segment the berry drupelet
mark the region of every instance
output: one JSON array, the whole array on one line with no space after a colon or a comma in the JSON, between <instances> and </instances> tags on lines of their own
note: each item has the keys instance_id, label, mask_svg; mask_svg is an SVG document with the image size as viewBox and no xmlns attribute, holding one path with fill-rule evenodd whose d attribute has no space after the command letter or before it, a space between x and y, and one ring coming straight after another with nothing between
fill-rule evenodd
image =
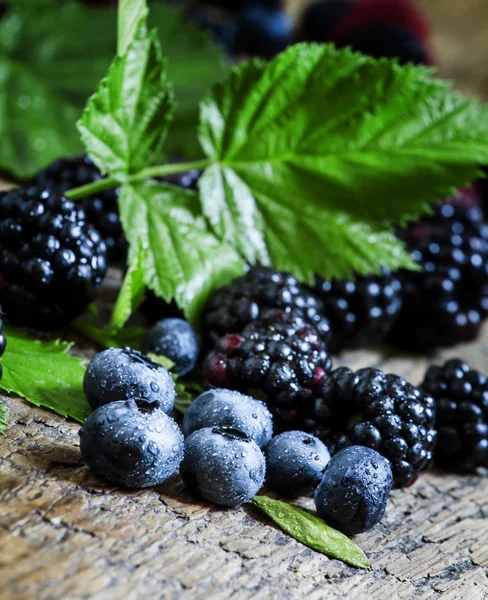
<instances>
[{"instance_id":1,"label":"berry drupelet","mask_svg":"<svg viewBox=\"0 0 488 600\"><path fill-rule=\"evenodd\" d=\"M227 286L218 291L211 301L205 313L203 321L203 328L207 343L213 345L222 336L228 333L240 332L245 326L257 320L270 308L278 308L286 312L300 313L318 332L324 343L330 339L330 327L328 319L323 315L323 306L321 301L314 295L313 291L302 285L291 275L264 267L251 267L247 274L237 279Z\"/></svg>"},{"instance_id":2,"label":"berry drupelet","mask_svg":"<svg viewBox=\"0 0 488 600\"><path fill-rule=\"evenodd\" d=\"M406 272L402 275L404 298L402 311L389 339L396 345L409 350L423 350L441 346L447 346L474 339L478 334L482 321L488 313L488 224L484 222L482 212L476 208L468 208L458 205L444 204L436 207L433 214L398 234L405 241L415 260L423 269L419 272Z\"/></svg>"},{"instance_id":3,"label":"berry drupelet","mask_svg":"<svg viewBox=\"0 0 488 600\"><path fill-rule=\"evenodd\" d=\"M369 276L361 277L354 281L345 281L339 280L325 281L317 276L315 290L324 305L324 311L330 321L332 338L328 346L331 351L335 352L347 348L355 348L368 346L383 341L392 328L400 312L402 304L402 289L401 282L398 276L384 269L382 276Z\"/></svg>"},{"instance_id":4,"label":"berry drupelet","mask_svg":"<svg viewBox=\"0 0 488 600\"><path fill-rule=\"evenodd\" d=\"M480 372L472 369L464 361L453 359L446 362L442 367L432 366L428 369L421 388L435 399L437 416L436 421L438 436L435 452L435 462L452 471L472 471L479 466L488 466L488 378Z\"/></svg>"},{"instance_id":5,"label":"berry drupelet","mask_svg":"<svg viewBox=\"0 0 488 600\"><path fill-rule=\"evenodd\" d=\"M312 407L314 390L326 377L332 366L332 361L316 329L305 320L302 315L277 309L273 309L264 314L261 319L250 324L240 333L229 334L219 339L214 350L207 358L204 365L204 376L209 386L238 390L264 400L273 414L276 429L299 429L303 418Z\"/></svg>"},{"instance_id":6,"label":"berry drupelet","mask_svg":"<svg viewBox=\"0 0 488 600\"><path fill-rule=\"evenodd\" d=\"M385 375L382 371L369 367L355 372L346 367L340 367L323 380L315 391L315 402L308 416L307 427L327 444L332 453L352 445L367 446L391 460L395 486L404 487L414 482L420 472L427 470L432 464L436 433L434 428L435 416L435 404L433 399L397 375Z\"/></svg>"},{"instance_id":7,"label":"berry drupelet","mask_svg":"<svg viewBox=\"0 0 488 600\"><path fill-rule=\"evenodd\" d=\"M96 227L103 239L107 247L107 258L112 262L120 261L125 257L127 245L119 218L118 207L118 190L108 190L92 196L87 197L79 201L79 205L85 210L88 223ZM38 187L57 191L63 193L69 190L89 184L102 179L102 175L94 163L85 155L72 158L62 158L57 160L36 175L35 183Z\"/></svg>"},{"instance_id":8,"label":"berry drupelet","mask_svg":"<svg viewBox=\"0 0 488 600\"><path fill-rule=\"evenodd\" d=\"M106 248L98 231L87 225L85 212L67 199L54 193L33 188L17 189L0 194L0 302L7 320L18 325L49 330L61 328L77 317L96 296L106 271Z\"/></svg>"}]
</instances>

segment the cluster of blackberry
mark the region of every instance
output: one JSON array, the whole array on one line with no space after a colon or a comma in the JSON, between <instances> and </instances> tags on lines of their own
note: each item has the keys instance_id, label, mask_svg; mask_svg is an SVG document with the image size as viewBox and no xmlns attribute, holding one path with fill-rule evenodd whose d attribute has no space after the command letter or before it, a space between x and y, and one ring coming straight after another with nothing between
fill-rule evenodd
<instances>
[{"instance_id":1,"label":"cluster of blackberry","mask_svg":"<svg viewBox=\"0 0 488 600\"><path fill-rule=\"evenodd\" d=\"M413 224L399 234L406 243L416 261L423 269L418 272L406 272L402 274L403 286L403 308L390 335L390 340L403 348L421 350L472 340L478 335L482 322L488 314L488 225L480 208L445 203L435 207L431 216Z\"/></svg>"}]
</instances>

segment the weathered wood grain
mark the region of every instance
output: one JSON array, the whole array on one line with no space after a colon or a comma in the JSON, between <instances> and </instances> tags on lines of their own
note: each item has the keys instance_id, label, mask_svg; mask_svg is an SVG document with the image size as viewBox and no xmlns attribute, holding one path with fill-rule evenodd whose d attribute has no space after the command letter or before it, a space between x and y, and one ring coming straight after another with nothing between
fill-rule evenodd
<instances>
[{"instance_id":1,"label":"weathered wood grain","mask_svg":"<svg viewBox=\"0 0 488 600\"><path fill-rule=\"evenodd\" d=\"M160 488L137 492L120 491L94 477L80 460L76 424L67 422L44 410L33 408L19 399L6 399L11 424L6 437L0 438L0 596L1 600L56 600L60 599L127 600L150 598L205 600L286 599L337 600L347 598L363 600L408 599L482 600L488 598L488 479L486 475L463 477L434 473L424 476L411 489L393 492L385 518L375 530L356 538L372 560L372 571L357 571L309 550L276 529L252 507L224 511L187 496L177 475ZM434 25L434 41L442 75L455 78L459 88L485 96L488 91L485 55L487 44L488 6L484 0L420 0ZM430 359L381 353L352 353L340 359L352 367L376 365L387 371L398 373L417 384L430 361L460 355L477 368L488 371L488 329L478 343L455 348ZM304 499L299 504L312 509L312 501Z\"/></svg>"}]
</instances>

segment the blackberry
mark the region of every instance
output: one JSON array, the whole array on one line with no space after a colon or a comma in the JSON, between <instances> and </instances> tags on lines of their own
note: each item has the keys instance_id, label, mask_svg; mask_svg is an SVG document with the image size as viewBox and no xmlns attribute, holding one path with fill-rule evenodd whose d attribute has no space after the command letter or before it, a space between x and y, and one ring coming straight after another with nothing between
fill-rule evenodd
<instances>
[{"instance_id":1,"label":"blackberry","mask_svg":"<svg viewBox=\"0 0 488 600\"><path fill-rule=\"evenodd\" d=\"M404 295L403 307L390 337L391 341L402 348L423 350L441 346L447 346L474 339L478 334L483 320L488 312L488 224L483 221L483 213L478 209L458 205L444 204L436 207L433 214L399 234L405 241L415 260L423 268L421 272L404 272L402 276Z\"/></svg>"},{"instance_id":2,"label":"blackberry","mask_svg":"<svg viewBox=\"0 0 488 600\"><path fill-rule=\"evenodd\" d=\"M3 327L2 311L0 306L0 357L3 355L6 349L6 338L4 334ZM2 367L0 363L0 380L2 377Z\"/></svg>"},{"instance_id":3,"label":"blackberry","mask_svg":"<svg viewBox=\"0 0 488 600\"><path fill-rule=\"evenodd\" d=\"M404 487L414 482L418 474L431 467L436 434L434 427L435 415L435 401L399 376L386 374L374 368L367 368L354 372L346 367L340 367L323 380L315 391L315 402L308 416L307 427L326 443L333 454L348 446L355 445L365 446L377 451L391 461L395 486Z\"/></svg>"},{"instance_id":4,"label":"blackberry","mask_svg":"<svg viewBox=\"0 0 488 600\"><path fill-rule=\"evenodd\" d=\"M85 212L67 199L52 192L32 187L27 189L17 189L0 194L0 301L6 318L13 323L38 329L57 329L63 327L80 314L95 297L106 271L106 247L99 234L95 229L87 225Z\"/></svg>"},{"instance_id":5,"label":"blackberry","mask_svg":"<svg viewBox=\"0 0 488 600\"><path fill-rule=\"evenodd\" d=\"M382 23L377 25L362 27L350 32L343 40L342 46L349 46L356 51L374 58L397 58L400 64L405 64L409 63L418 64L427 64L429 61L428 51L421 37L415 32L403 26L395 24Z\"/></svg>"},{"instance_id":6,"label":"blackberry","mask_svg":"<svg viewBox=\"0 0 488 600\"><path fill-rule=\"evenodd\" d=\"M118 205L118 190L108 190L78 201L79 205L85 210L88 223L96 227L103 239L107 247L107 258L112 262L120 261L125 257L127 245L119 218ZM87 155L71 158L62 158L57 160L45 169L37 174L35 178L35 184L39 187L47 189L55 189L59 192L63 193L67 191L93 182L102 178L100 171Z\"/></svg>"},{"instance_id":7,"label":"blackberry","mask_svg":"<svg viewBox=\"0 0 488 600\"><path fill-rule=\"evenodd\" d=\"M313 392L331 369L332 361L316 329L312 326L298 313L274 309L265 313L261 319L246 326L241 333L228 334L218 341L214 352L210 353L204 364L204 375L207 382L211 387L220 387L237 390L264 400L273 414L275 424L278 429L300 429L303 418L313 405Z\"/></svg>"},{"instance_id":8,"label":"blackberry","mask_svg":"<svg viewBox=\"0 0 488 600\"><path fill-rule=\"evenodd\" d=\"M421 388L435 399L437 416L436 423L438 438L434 456L436 463L451 470L472 471L478 466L488 466L488 378L480 372L472 369L464 361L453 359L448 361L441 367L432 365L427 372Z\"/></svg>"},{"instance_id":9,"label":"blackberry","mask_svg":"<svg viewBox=\"0 0 488 600\"><path fill-rule=\"evenodd\" d=\"M323 301L325 312L330 320L332 335L329 349L334 352L346 348L366 346L383 341L394 325L402 306L402 286L398 276L385 269L382 276L371 276L361 277L354 281L345 281L339 280L325 281L317 276L315 290L318 297Z\"/></svg>"},{"instance_id":10,"label":"blackberry","mask_svg":"<svg viewBox=\"0 0 488 600\"><path fill-rule=\"evenodd\" d=\"M264 267L259 266L250 268L247 274L237 279L227 286L218 291L210 302L203 319L203 329L207 341L211 346L221 337L228 333L238 333L248 324L259 319L263 312L271 308L279 308L286 312L299 312L317 331L322 339L326 342L330 339L330 327L328 319L323 315L323 305L310 289L302 285L291 275Z\"/></svg>"}]
</instances>

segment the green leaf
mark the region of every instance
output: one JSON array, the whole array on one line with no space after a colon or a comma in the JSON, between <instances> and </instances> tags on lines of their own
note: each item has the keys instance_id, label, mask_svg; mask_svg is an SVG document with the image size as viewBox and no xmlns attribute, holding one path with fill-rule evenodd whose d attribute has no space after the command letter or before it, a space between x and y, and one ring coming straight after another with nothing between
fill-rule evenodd
<instances>
[{"instance_id":1,"label":"green leaf","mask_svg":"<svg viewBox=\"0 0 488 600\"><path fill-rule=\"evenodd\" d=\"M144 249L143 266L146 285L167 302L174 298L190 320L196 320L210 294L244 272L244 264L232 248L218 240L208 231L204 219L198 215L198 197L194 192L152 181L122 185L119 199L120 213L126 235L131 245L131 252L141 244Z\"/></svg>"},{"instance_id":2,"label":"green leaf","mask_svg":"<svg viewBox=\"0 0 488 600\"><path fill-rule=\"evenodd\" d=\"M106 73L116 50L116 8L93 9L88 8L77 2L67 0L63 2L51 2L41 10L37 4L25 7L20 6L15 1L14 6L0 22L0 54L29 71L31 75L40 80L54 93L71 102L79 110L78 117L86 100L94 91L99 82ZM73 132L76 120L72 120Z\"/></svg>"},{"instance_id":3,"label":"green leaf","mask_svg":"<svg viewBox=\"0 0 488 600\"><path fill-rule=\"evenodd\" d=\"M133 312L140 306L144 299L146 288L144 278L142 245L140 243L134 254L123 282L115 305L113 310L108 328L112 334L116 334L125 324Z\"/></svg>"},{"instance_id":4,"label":"green leaf","mask_svg":"<svg viewBox=\"0 0 488 600\"><path fill-rule=\"evenodd\" d=\"M396 268L410 261L392 235L392 227L426 211L429 204L451 193L454 186L461 186L477 176L478 164L488 162L488 112L474 101L453 93L448 83L432 78L430 69L411 66L400 67L393 61L378 61L347 50L337 51L326 45L296 44L266 65L256 60L235 69L226 83L217 85L202 105L200 139L206 154L214 163L201 180L203 210L218 237L234 245L251 263L259 262L290 270L302 279L311 280L313 272L348 277L358 267L356 253L368 235L376 248L364 249L359 272L376 271L380 265ZM331 253L339 253L337 242L341 245L341 265L335 264Z\"/></svg>"},{"instance_id":5,"label":"green leaf","mask_svg":"<svg viewBox=\"0 0 488 600\"><path fill-rule=\"evenodd\" d=\"M43 342L26 338L23 333L8 326L5 333L8 340L8 345L2 360L3 375L0 381L0 389L10 393L14 393L24 398L32 404L50 409L65 417L70 417L82 423L91 411L88 403L84 396L82 385L85 368L83 360L68 354L71 344L57 340L55 341Z\"/></svg>"},{"instance_id":6,"label":"green leaf","mask_svg":"<svg viewBox=\"0 0 488 600\"><path fill-rule=\"evenodd\" d=\"M76 129L73 125L78 114L72 106L54 93L39 79L21 66L0 57L0 79L4 92L0 92L0 137L2 141L0 145L0 170L6 170L21 178L27 177L62 154L77 154L82 148Z\"/></svg>"},{"instance_id":7,"label":"green leaf","mask_svg":"<svg viewBox=\"0 0 488 600\"><path fill-rule=\"evenodd\" d=\"M183 156L187 159L201 158L201 149L198 141L197 130L199 118L199 104L213 84L224 79L229 70L229 65L226 61L222 49L214 43L208 32L194 25L181 11L163 4L151 5L149 20L150 27L157 27L164 55L168 58L168 76L174 87L177 102L174 121L171 127L165 147L166 153L171 156Z\"/></svg>"},{"instance_id":8,"label":"green leaf","mask_svg":"<svg viewBox=\"0 0 488 600\"><path fill-rule=\"evenodd\" d=\"M76 127L83 103L106 71L114 45L114 37L107 36L107 32L115 28L115 10L102 11L95 19L93 10L87 10L75 3L67 2L38 7L26 6L17 3L0 22L0 133L2 140L0 151L0 169L8 171L18 178L28 178L60 156L70 156L81 152L83 148Z\"/></svg>"},{"instance_id":9,"label":"green leaf","mask_svg":"<svg viewBox=\"0 0 488 600\"><path fill-rule=\"evenodd\" d=\"M172 116L174 103L172 88L167 80L166 71L166 60L162 58L161 48L155 32L148 33L144 22L141 22L133 40L130 44L125 55L116 57L109 70L107 77L101 82L97 91L90 99L78 125L84 143L88 153L103 173L110 171L110 175L122 181L127 179L129 175L137 173L150 164L162 158L162 148Z\"/></svg>"},{"instance_id":10,"label":"green leaf","mask_svg":"<svg viewBox=\"0 0 488 600\"><path fill-rule=\"evenodd\" d=\"M326 555L340 560L345 563L354 567L366 569L370 568L370 563L363 551L351 540L343 534L327 525L324 521L309 513L284 502L264 496L256 496L251 501L256 505L280 527L294 538L305 545Z\"/></svg>"},{"instance_id":11,"label":"green leaf","mask_svg":"<svg viewBox=\"0 0 488 600\"><path fill-rule=\"evenodd\" d=\"M89 8L78 2L71 1L37 0L14 0L6 16L0 22L0 133L3 142L0 151L0 168L20 178L29 178L56 158L80 153L83 149L76 126L86 101L106 74L117 49L117 14L115 8ZM151 8L150 24L157 27L164 44L164 55L168 57L170 74L175 80L179 104L176 123L172 130L167 152L178 152L188 157L195 153L198 147L195 130L198 114L198 103L213 83L219 80L224 72L224 63L221 52L209 43L208 36L189 23L185 23L178 7L163 5Z\"/></svg>"},{"instance_id":12,"label":"green leaf","mask_svg":"<svg viewBox=\"0 0 488 600\"><path fill-rule=\"evenodd\" d=\"M117 47L119 56L123 56L126 52L128 47L135 37L138 27L142 20L146 19L148 13L148 9L146 0L120 0L118 10L118 40Z\"/></svg>"}]
</instances>

